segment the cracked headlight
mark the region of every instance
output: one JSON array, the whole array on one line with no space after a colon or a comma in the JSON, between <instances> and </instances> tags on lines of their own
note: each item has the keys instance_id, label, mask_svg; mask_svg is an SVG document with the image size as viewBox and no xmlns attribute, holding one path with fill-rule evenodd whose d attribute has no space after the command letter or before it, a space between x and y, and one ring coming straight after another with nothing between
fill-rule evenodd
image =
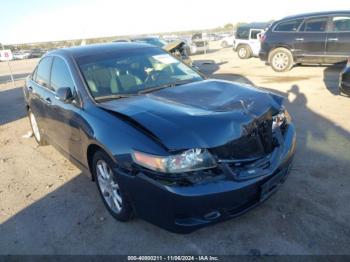
<instances>
[{"instance_id":1,"label":"cracked headlight","mask_svg":"<svg viewBox=\"0 0 350 262\"><path fill-rule=\"evenodd\" d=\"M287 122L287 123L290 122L291 118L287 110L283 109L285 110L282 110L277 114L273 116L272 120L273 120L272 127L274 130L274 128L282 126L283 124Z\"/></svg>"},{"instance_id":2,"label":"cracked headlight","mask_svg":"<svg viewBox=\"0 0 350 262\"><path fill-rule=\"evenodd\" d=\"M132 155L134 162L146 168L156 171L166 173L177 173L194 171L204 169L212 168L216 166L216 162L212 155L205 149L191 149L183 152L179 154L167 156L165 157L147 154L142 152L136 151L133 152Z\"/></svg>"}]
</instances>

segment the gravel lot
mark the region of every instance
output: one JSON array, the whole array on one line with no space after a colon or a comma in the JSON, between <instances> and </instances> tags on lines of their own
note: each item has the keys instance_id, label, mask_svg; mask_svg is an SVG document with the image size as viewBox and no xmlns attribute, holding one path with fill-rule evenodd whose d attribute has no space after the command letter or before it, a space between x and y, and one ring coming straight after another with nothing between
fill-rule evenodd
<instances>
[{"instance_id":1,"label":"gravel lot","mask_svg":"<svg viewBox=\"0 0 350 262\"><path fill-rule=\"evenodd\" d=\"M0 254L189 254L350 254L350 190L350 123L349 119L350 98L339 95L337 89L340 67L300 66L287 73L276 73L257 59L239 60L231 49L227 48L192 57L202 70L213 77L243 82L262 87L275 92L285 97L287 107L296 122L298 140L294 166L288 180L267 202L238 218L185 235L172 234L137 218L127 224L115 221L106 211L98 194L96 186L91 181L51 146L38 147L33 138L23 138L30 128L24 107L21 87L24 80L16 81L17 88L13 88L8 76L7 64L0 62ZM34 68L36 60L10 62L16 78L20 79Z\"/></svg>"}]
</instances>

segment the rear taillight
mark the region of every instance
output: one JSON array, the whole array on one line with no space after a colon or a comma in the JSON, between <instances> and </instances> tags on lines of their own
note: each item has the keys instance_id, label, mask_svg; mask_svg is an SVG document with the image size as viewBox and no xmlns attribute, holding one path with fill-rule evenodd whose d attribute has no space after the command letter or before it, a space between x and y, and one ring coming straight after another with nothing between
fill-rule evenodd
<instances>
[{"instance_id":1,"label":"rear taillight","mask_svg":"<svg viewBox=\"0 0 350 262\"><path fill-rule=\"evenodd\" d=\"M266 40L266 36L263 32L261 35L260 33L259 39L261 43L265 41Z\"/></svg>"}]
</instances>

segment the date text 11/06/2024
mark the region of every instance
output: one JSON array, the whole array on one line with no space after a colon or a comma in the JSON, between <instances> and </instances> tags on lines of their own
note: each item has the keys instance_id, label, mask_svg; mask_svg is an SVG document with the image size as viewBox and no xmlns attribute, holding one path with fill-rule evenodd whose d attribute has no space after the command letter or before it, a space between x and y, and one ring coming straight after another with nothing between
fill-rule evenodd
<instances>
[{"instance_id":1,"label":"date text 11/06/2024","mask_svg":"<svg viewBox=\"0 0 350 262\"><path fill-rule=\"evenodd\" d=\"M127 259L129 261L219 261L219 258L216 256L211 256L202 255L198 256L128 256Z\"/></svg>"}]
</instances>

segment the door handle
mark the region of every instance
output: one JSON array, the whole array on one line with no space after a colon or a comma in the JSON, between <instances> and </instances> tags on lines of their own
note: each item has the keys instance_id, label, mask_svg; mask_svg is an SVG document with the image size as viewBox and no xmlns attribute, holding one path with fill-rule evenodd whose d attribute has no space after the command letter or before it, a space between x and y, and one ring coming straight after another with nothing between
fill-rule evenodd
<instances>
[{"instance_id":1,"label":"door handle","mask_svg":"<svg viewBox=\"0 0 350 262\"><path fill-rule=\"evenodd\" d=\"M33 90L33 87L32 86L28 86L26 87L30 90Z\"/></svg>"},{"instance_id":2,"label":"door handle","mask_svg":"<svg viewBox=\"0 0 350 262\"><path fill-rule=\"evenodd\" d=\"M338 41L338 38L328 38L328 41Z\"/></svg>"},{"instance_id":3,"label":"door handle","mask_svg":"<svg viewBox=\"0 0 350 262\"><path fill-rule=\"evenodd\" d=\"M52 102L51 98L49 97L45 99L45 101L47 104L51 104Z\"/></svg>"},{"instance_id":4,"label":"door handle","mask_svg":"<svg viewBox=\"0 0 350 262\"><path fill-rule=\"evenodd\" d=\"M299 41L304 41L304 38L297 38L294 40Z\"/></svg>"}]
</instances>

